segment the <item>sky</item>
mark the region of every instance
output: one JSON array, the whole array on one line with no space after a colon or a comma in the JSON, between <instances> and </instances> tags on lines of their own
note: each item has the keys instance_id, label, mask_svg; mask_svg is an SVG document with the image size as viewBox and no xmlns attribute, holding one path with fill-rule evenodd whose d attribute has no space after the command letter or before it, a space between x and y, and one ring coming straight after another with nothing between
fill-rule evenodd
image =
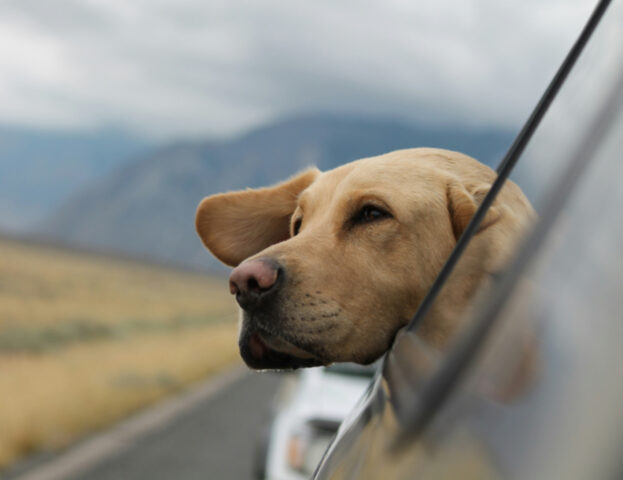
<instances>
[{"instance_id":1,"label":"sky","mask_svg":"<svg viewBox=\"0 0 623 480\"><path fill-rule=\"evenodd\" d=\"M1 0L0 7L0 123L49 129L88 129L108 127L127 129L139 135L157 138L229 136L283 116L310 112L389 116L426 124L455 124L479 127L515 127L524 122L597 2L585 0L435 0L343 0Z\"/></svg>"}]
</instances>

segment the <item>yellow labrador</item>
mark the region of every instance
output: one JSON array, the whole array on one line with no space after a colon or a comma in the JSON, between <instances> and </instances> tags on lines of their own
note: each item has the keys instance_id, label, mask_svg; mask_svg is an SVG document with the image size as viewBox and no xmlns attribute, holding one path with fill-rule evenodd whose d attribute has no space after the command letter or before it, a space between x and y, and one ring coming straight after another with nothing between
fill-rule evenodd
<instances>
[{"instance_id":1,"label":"yellow labrador","mask_svg":"<svg viewBox=\"0 0 623 480\"><path fill-rule=\"evenodd\" d=\"M323 173L311 168L273 187L218 194L205 198L197 208L196 228L205 246L222 262L236 267L230 275L230 288L242 309L239 344L242 357L251 368L290 368L319 365L337 361L372 362L388 349L397 331L411 318L496 176L490 168L463 154L439 149L420 148L392 152L381 156L359 160ZM516 240L531 222L535 213L518 186L509 181L502 189L426 323L419 328L422 339L441 349L457 326L461 312L484 279L503 265L513 250Z\"/></svg>"}]
</instances>

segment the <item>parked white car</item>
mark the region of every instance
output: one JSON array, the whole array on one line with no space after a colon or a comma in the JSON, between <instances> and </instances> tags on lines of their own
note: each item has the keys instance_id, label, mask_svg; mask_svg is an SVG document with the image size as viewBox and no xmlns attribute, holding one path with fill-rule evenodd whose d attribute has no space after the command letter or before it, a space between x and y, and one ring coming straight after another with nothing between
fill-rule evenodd
<instances>
[{"instance_id":1,"label":"parked white car","mask_svg":"<svg viewBox=\"0 0 623 480\"><path fill-rule=\"evenodd\" d=\"M268 438L260 453L264 458L258 458L257 476L269 480L298 480L307 479L311 476L342 421L362 397L370 383L378 364L363 366L346 363L323 367L304 369L287 375L283 382L275 403L275 413Z\"/></svg>"}]
</instances>

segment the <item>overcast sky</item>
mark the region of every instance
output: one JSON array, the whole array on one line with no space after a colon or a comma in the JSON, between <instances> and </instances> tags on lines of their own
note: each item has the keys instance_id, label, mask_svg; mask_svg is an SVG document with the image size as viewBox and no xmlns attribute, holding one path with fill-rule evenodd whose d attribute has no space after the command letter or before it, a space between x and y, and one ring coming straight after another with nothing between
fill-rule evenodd
<instances>
[{"instance_id":1,"label":"overcast sky","mask_svg":"<svg viewBox=\"0 0 623 480\"><path fill-rule=\"evenodd\" d=\"M596 2L587 0L351 0L1 0L0 5L0 122L56 128L83 128L118 126L156 137L230 135L277 117L302 112L342 112L396 116L421 122L444 122L482 126L515 126L523 122L563 58Z\"/></svg>"}]
</instances>

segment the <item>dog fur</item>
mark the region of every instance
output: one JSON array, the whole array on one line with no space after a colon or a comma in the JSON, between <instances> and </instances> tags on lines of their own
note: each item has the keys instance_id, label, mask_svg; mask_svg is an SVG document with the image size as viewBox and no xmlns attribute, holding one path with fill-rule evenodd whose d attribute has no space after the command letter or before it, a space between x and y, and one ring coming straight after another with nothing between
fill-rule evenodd
<instances>
[{"instance_id":1,"label":"dog fur","mask_svg":"<svg viewBox=\"0 0 623 480\"><path fill-rule=\"evenodd\" d=\"M456 152L429 148L396 151L376 157L362 159L325 172L312 168L272 187L219 194L205 198L198 207L196 218L197 231L206 247L225 264L233 266L260 259L278 264L280 279L279 288L270 304L260 311L242 311L239 343L243 358L252 368L292 368L348 361L367 363L374 361L389 348L396 333L412 317L449 254L496 177L494 171L470 157ZM531 205L515 183L507 181L418 333L423 340L436 348L443 349L459 325L462 314L476 292L492 274L502 268L535 215ZM262 343L260 356L251 343Z\"/></svg>"}]
</instances>

